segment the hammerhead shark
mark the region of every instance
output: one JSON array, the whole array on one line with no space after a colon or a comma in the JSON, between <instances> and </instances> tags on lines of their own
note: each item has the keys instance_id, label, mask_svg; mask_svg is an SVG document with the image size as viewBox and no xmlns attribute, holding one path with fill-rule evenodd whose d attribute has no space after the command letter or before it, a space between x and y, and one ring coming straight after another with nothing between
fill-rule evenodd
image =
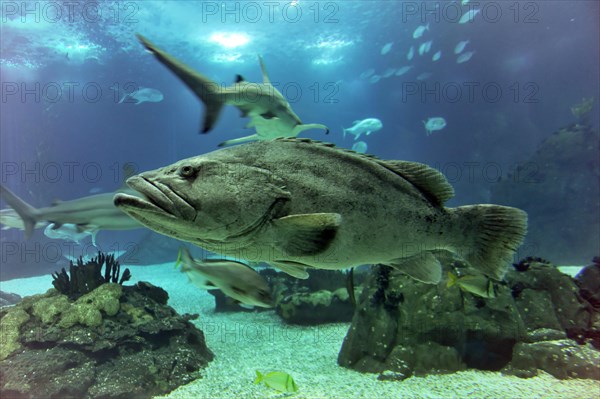
<instances>
[{"instance_id":1,"label":"hammerhead shark","mask_svg":"<svg viewBox=\"0 0 600 399\"><path fill-rule=\"evenodd\" d=\"M204 119L201 128L201 133L208 133L214 126L218 119L223 106L227 104L237 107L241 112L243 117L249 117L250 121L246 127L254 127L257 133L249 136L227 141L219 145L235 144L251 140L271 140L278 137L294 137L307 129L324 129L327 135L330 130L323 124L303 124L299 117L295 114L285 97L272 85L266 70L262 57L258 56L264 83L255 83L247 82L241 75L237 75L235 84L227 87L222 86L184 64L167 53L158 48L144 37L138 34L137 37L143 46L187 85L205 105Z\"/></svg>"},{"instance_id":2,"label":"hammerhead shark","mask_svg":"<svg viewBox=\"0 0 600 399\"><path fill-rule=\"evenodd\" d=\"M12 227L24 229L26 239L30 238L35 228L40 228L52 224L55 231L64 225L75 225L79 233L87 232L92 235L101 230L127 230L145 227L113 205L113 198L116 193L126 193L138 196L137 192L124 185L114 192L98 194L67 201L55 201L50 207L35 208L24 201L6 187L0 184L0 195L14 211L7 209L0 210L0 224L6 225L3 229ZM123 171L125 180L136 173L130 164L125 164Z\"/></svg>"}]
</instances>

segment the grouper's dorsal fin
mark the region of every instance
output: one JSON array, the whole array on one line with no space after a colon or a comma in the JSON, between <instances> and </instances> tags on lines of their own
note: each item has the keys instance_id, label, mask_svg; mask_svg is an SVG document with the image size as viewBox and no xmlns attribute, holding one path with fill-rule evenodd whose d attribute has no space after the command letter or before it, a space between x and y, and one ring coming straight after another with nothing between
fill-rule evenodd
<instances>
[{"instance_id":1,"label":"grouper's dorsal fin","mask_svg":"<svg viewBox=\"0 0 600 399\"><path fill-rule=\"evenodd\" d=\"M314 140L307 138L286 137L284 138L277 138L273 141L282 141L304 143L331 148L335 148L335 150L346 152L378 164L407 180L428 198L434 205L442 205L446 201L454 196L454 189L448 182L442 173L424 164L406 161L388 160L382 160L372 155L366 154L361 154L351 150L337 147L333 144Z\"/></svg>"},{"instance_id":2,"label":"grouper's dorsal fin","mask_svg":"<svg viewBox=\"0 0 600 399\"><path fill-rule=\"evenodd\" d=\"M263 77L263 83L266 84L271 84L266 68L263 61L262 57L259 55L258 57Z\"/></svg>"},{"instance_id":3,"label":"grouper's dorsal fin","mask_svg":"<svg viewBox=\"0 0 600 399\"><path fill-rule=\"evenodd\" d=\"M443 205L446 201L454 196L454 190L442 173L433 168L421 163L397 160L377 160L377 162L391 171L401 176L407 180L427 196L429 200L436 204Z\"/></svg>"}]
</instances>

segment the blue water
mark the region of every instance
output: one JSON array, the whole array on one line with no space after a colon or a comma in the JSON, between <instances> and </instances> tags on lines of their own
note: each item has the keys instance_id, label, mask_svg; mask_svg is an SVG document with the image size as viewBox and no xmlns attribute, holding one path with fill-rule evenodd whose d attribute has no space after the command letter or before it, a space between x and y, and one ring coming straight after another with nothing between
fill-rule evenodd
<instances>
[{"instance_id":1,"label":"blue water","mask_svg":"<svg viewBox=\"0 0 600 399\"><path fill-rule=\"evenodd\" d=\"M214 2L140 1L69 7L55 2L2 2L0 64L2 87L0 130L1 181L34 206L45 206L55 199L72 199L98 192L115 190L122 183L121 165L132 161L139 171L154 169L181 159L215 150L221 141L251 134L236 109L227 106L212 133L198 135L203 107L187 88L140 46L134 35L139 32L166 51L219 83L230 84L238 73L250 81L262 80L256 54L263 56L272 81L276 83L304 123L324 123L332 129L328 137L318 130L305 132L301 136L332 142L351 149L353 137L342 138L342 127L350 127L356 119L379 118L384 128L365 138L369 153L385 158L424 162L447 173L457 193L449 205L487 202L493 178L484 166L494 164L502 177L531 154L540 142L560 127L575 121L569 107L585 97L599 96L599 6L597 1L507 2L428 2L372 1L311 2L302 0L273 6L263 2ZM117 103L133 86L157 89L165 96L161 102ZM99 234L98 239L106 244L136 241L144 235L140 231ZM376 84L359 76L369 69L382 76L388 68L414 67L402 76L382 77ZM248 43L230 49L210 39L217 33L242 35ZM461 40L470 40L465 51L476 51L469 61L457 65L453 47ZM432 117L444 117L448 126L427 136L422 121ZM2 242L22 242L22 232L2 230ZM458 19L472 7L481 10L471 23L458 24ZM430 27L419 40L412 37L415 28L428 23ZM418 56L418 45L432 39L430 53ZM591 114L592 126L599 127L598 104ZM412 45L416 53L411 62L405 56ZM35 233L36 242L47 243L42 233ZM424 81L415 78L426 72L432 75ZM442 50L439 61L432 61L433 53ZM382 48L392 41L391 49L382 56ZM25 249L36 252L31 241Z\"/></svg>"}]
</instances>

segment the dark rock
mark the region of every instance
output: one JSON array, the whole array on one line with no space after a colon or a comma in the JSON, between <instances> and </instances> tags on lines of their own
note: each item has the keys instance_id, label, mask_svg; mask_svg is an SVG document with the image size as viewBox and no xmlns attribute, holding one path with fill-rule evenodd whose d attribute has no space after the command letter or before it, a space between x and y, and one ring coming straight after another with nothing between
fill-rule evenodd
<instances>
[{"instance_id":1,"label":"dark rock","mask_svg":"<svg viewBox=\"0 0 600 399\"><path fill-rule=\"evenodd\" d=\"M543 370L559 379L576 378L584 378L600 380L600 352L596 351L589 345L579 345L571 340L555 340L530 343L519 343L514 347L512 360L509 366L503 370L503 373L516 375L522 377L531 377L537 375L537 369Z\"/></svg>"},{"instance_id":2,"label":"dark rock","mask_svg":"<svg viewBox=\"0 0 600 399\"><path fill-rule=\"evenodd\" d=\"M592 264L587 266L580 271L575 278L575 281L580 290L580 294L583 299L587 301L590 305L596 309L600 309L600 257L594 257Z\"/></svg>"},{"instance_id":3,"label":"dark rock","mask_svg":"<svg viewBox=\"0 0 600 399\"><path fill-rule=\"evenodd\" d=\"M538 257L535 257L529 256L512 265L514 267L516 271L523 272L528 270L532 264L550 264L550 262L542 258Z\"/></svg>"},{"instance_id":4,"label":"dark rock","mask_svg":"<svg viewBox=\"0 0 600 399\"><path fill-rule=\"evenodd\" d=\"M374 267L360 297L351 325L338 356L338 364L358 371L378 373L389 372L381 379L393 379L390 375L407 377L432 373L450 373L467 368L498 371L511 368L516 345L545 343L560 340L571 343L571 347L578 347L578 343L593 343L593 334L597 333L600 319L599 312L595 312L578 295L579 290L572 278L560 272L552 265L534 262L524 271L509 270L503 283L496 283L496 298L482 298L460 290L457 286L447 287L446 280L437 285L423 284L383 266ZM439 258L444 267L444 275L458 265L450 256L440 254ZM535 368L527 370L524 361L514 367L515 374L522 376L535 375ZM544 347L555 351L555 346L532 346L538 354ZM575 372L581 374L590 363L586 361L583 366L577 366Z\"/></svg>"},{"instance_id":5,"label":"dark rock","mask_svg":"<svg viewBox=\"0 0 600 399\"><path fill-rule=\"evenodd\" d=\"M42 295L26 298L17 306L0 310L0 326L3 332L0 368L0 397L34 398L39 397L70 398L146 398L167 393L179 386L201 378L200 371L213 359L213 354L206 346L203 333L188 321L198 317L193 315L179 315L170 307L165 305L168 295L160 288L142 282L134 286L123 287L113 283L103 285L74 301L54 290Z\"/></svg>"},{"instance_id":6,"label":"dark rock","mask_svg":"<svg viewBox=\"0 0 600 399\"><path fill-rule=\"evenodd\" d=\"M248 306L243 306L235 301L235 300L227 296L220 290L215 289L206 291L215 298L215 312L245 312L264 311L271 310L273 309L254 306L256 307Z\"/></svg>"},{"instance_id":7,"label":"dark rock","mask_svg":"<svg viewBox=\"0 0 600 399\"><path fill-rule=\"evenodd\" d=\"M549 328L541 328L537 329L528 331L524 342L531 343L545 341L563 340L567 338L566 333L561 330L556 330Z\"/></svg>"},{"instance_id":8,"label":"dark rock","mask_svg":"<svg viewBox=\"0 0 600 399\"><path fill-rule=\"evenodd\" d=\"M169 297L167 291L159 287L154 286L150 283L141 281L136 284L136 288L138 292L144 296L149 298L153 300L162 305L166 305Z\"/></svg>"},{"instance_id":9,"label":"dark rock","mask_svg":"<svg viewBox=\"0 0 600 399\"><path fill-rule=\"evenodd\" d=\"M528 232L523 248L534 248L537 253L543 254L556 264L563 265L578 264L600 253L600 189L598 182L600 177L599 146L599 135L588 125L576 124L561 129L550 136L539 145L537 151L528 159L521 162L510 177L491 186L491 202L520 208L528 213Z\"/></svg>"},{"instance_id":10,"label":"dark rock","mask_svg":"<svg viewBox=\"0 0 600 399\"><path fill-rule=\"evenodd\" d=\"M346 322L351 321L355 306L351 302L349 291L363 281L366 273L359 271L353 273L354 280L352 288L347 284L349 276L347 272L315 269L309 271L309 278L305 280L296 279L284 273L277 273L268 269L260 272L267 272L266 277L272 289L272 295L275 300L276 312L288 323L304 325L312 325L337 322ZM353 290L357 295L362 288L358 287Z\"/></svg>"},{"instance_id":11,"label":"dark rock","mask_svg":"<svg viewBox=\"0 0 600 399\"><path fill-rule=\"evenodd\" d=\"M17 303L22 300L21 296L17 295L17 294L0 291L0 307L8 306L13 305Z\"/></svg>"},{"instance_id":12,"label":"dark rock","mask_svg":"<svg viewBox=\"0 0 600 399\"><path fill-rule=\"evenodd\" d=\"M591 326L593 313L579 295L579 288L571 277L561 272L551 264L532 264L528 271L522 273L509 270L505 278L509 287L512 289L516 286L520 287L522 292L515 300L521 316L529 331L541 328L547 328L565 331L568 337L583 343Z\"/></svg>"},{"instance_id":13,"label":"dark rock","mask_svg":"<svg viewBox=\"0 0 600 399\"><path fill-rule=\"evenodd\" d=\"M348 280L349 276L348 272L314 269L309 271L309 278L304 280L295 278L271 268L266 268L258 271L269 284L275 305L276 312L288 323L304 325L311 325L338 322L347 322L351 320L354 310L349 294ZM239 312L266 311L271 309L256 307L252 308L242 307L233 300L225 295L219 290L210 290L209 293L215 297L215 312ZM354 273L353 283L357 285L364 280L366 273L359 271ZM353 291L360 293L360 286Z\"/></svg>"},{"instance_id":14,"label":"dark rock","mask_svg":"<svg viewBox=\"0 0 600 399\"><path fill-rule=\"evenodd\" d=\"M340 288L332 292L327 290L305 293L297 293L285 296L278 301L276 307L276 312L288 323L303 325L312 325L337 322L342 322L351 320L354 311L354 307L350 302L348 293L346 288Z\"/></svg>"}]
</instances>

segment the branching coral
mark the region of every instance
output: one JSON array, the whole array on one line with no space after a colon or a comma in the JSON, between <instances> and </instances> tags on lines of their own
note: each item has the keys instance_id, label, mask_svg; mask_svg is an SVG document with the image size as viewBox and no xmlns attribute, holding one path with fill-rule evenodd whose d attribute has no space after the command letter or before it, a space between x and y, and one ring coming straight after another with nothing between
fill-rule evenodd
<instances>
[{"instance_id":1,"label":"branching coral","mask_svg":"<svg viewBox=\"0 0 600 399\"><path fill-rule=\"evenodd\" d=\"M64 268L59 272L53 273L53 286L60 292L68 296L74 300L90 292L102 284L110 282L122 284L130 279L131 275L129 269L125 269L120 279L120 264L115 259L113 254L105 255L98 251L98 256L92 259L84 264L82 257L77 260L77 265L70 262L69 275ZM103 276L101 272L103 264L105 268Z\"/></svg>"}]
</instances>

